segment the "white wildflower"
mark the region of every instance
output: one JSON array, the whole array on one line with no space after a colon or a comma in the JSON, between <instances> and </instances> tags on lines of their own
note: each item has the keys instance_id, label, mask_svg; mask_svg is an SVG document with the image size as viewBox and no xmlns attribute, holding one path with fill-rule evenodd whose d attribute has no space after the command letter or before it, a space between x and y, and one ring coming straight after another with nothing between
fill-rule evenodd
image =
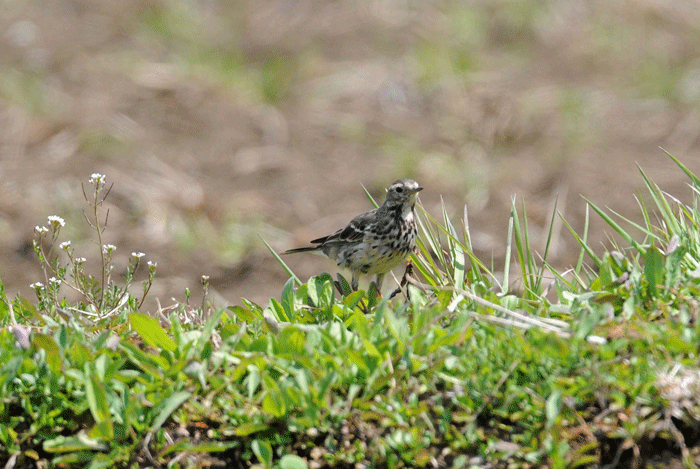
<instances>
[{"instance_id":1,"label":"white wildflower","mask_svg":"<svg viewBox=\"0 0 700 469\"><path fill-rule=\"evenodd\" d=\"M58 279L54 277L50 277L52 278L49 278L49 283L53 285L57 286L61 284L61 280Z\"/></svg>"},{"instance_id":2,"label":"white wildflower","mask_svg":"<svg viewBox=\"0 0 700 469\"><path fill-rule=\"evenodd\" d=\"M103 253L106 254L110 254L115 250L118 248L115 245L111 244L105 244L107 245L103 245Z\"/></svg>"},{"instance_id":3,"label":"white wildflower","mask_svg":"<svg viewBox=\"0 0 700 469\"><path fill-rule=\"evenodd\" d=\"M59 244L59 248L66 251L70 248L71 244L71 241L65 241Z\"/></svg>"},{"instance_id":4,"label":"white wildflower","mask_svg":"<svg viewBox=\"0 0 700 469\"><path fill-rule=\"evenodd\" d=\"M47 227L45 226L36 226L35 228L35 232L38 234L44 234L48 232L49 231Z\"/></svg>"},{"instance_id":5,"label":"white wildflower","mask_svg":"<svg viewBox=\"0 0 700 469\"><path fill-rule=\"evenodd\" d=\"M141 252L132 252L131 255L133 257L139 259L145 256L145 253Z\"/></svg>"},{"instance_id":6,"label":"white wildflower","mask_svg":"<svg viewBox=\"0 0 700 469\"><path fill-rule=\"evenodd\" d=\"M30 284L30 288L35 289L40 289L44 287L43 283L39 282L35 282L35 283Z\"/></svg>"},{"instance_id":7,"label":"white wildflower","mask_svg":"<svg viewBox=\"0 0 700 469\"><path fill-rule=\"evenodd\" d=\"M100 185L104 184L106 178L105 175L98 173L92 173L88 181L92 184L100 184Z\"/></svg>"},{"instance_id":8,"label":"white wildflower","mask_svg":"<svg viewBox=\"0 0 700 469\"><path fill-rule=\"evenodd\" d=\"M63 218L60 217L55 215L50 215L52 216L48 216L48 220L49 224L50 225L54 228L59 227L57 226L63 227L65 226L65 222Z\"/></svg>"},{"instance_id":9,"label":"white wildflower","mask_svg":"<svg viewBox=\"0 0 700 469\"><path fill-rule=\"evenodd\" d=\"M76 257L74 260L75 264L78 265L83 264L87 259L83 257Z\"/></svg>"}]
</instances>

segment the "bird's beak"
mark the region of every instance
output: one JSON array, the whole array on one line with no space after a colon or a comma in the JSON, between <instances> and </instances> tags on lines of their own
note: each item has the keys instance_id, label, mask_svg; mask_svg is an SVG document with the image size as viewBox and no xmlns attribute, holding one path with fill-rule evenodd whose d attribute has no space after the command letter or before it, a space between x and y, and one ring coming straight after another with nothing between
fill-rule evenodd
<instances>
[{"instance_id":1,"label":"bird's beak","mask_svg":"<svg viewBox=\"0 0 700 469\"><path fill-rule=\"evenodd\" d=\"M415 193L422 191L425 188L418 186L420 187L418 187L412 191Z\"/></svg>"}]
</instances>

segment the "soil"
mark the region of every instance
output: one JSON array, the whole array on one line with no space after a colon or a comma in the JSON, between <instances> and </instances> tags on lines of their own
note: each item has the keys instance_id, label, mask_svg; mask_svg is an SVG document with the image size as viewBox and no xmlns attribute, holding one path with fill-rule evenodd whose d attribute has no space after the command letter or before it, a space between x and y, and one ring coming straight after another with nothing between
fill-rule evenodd
<instances>
[{"instance_id":1,"label":"soil","mask_svg":"<svg viewBox=\"0 0 700 469\"><path fill-rule=\"evenodd\" d=\"M116 245L117 272L135 250L158 262L158 278L151 295L163 304L182 299L188 286L198 302L201 275L208 275L217 305L237 304L241 296L263 304L280 293L287 276L261 242L260 236L280 252L339 228L353 216L370 208L362 184L377 198L394 179L411 176L427 188L419 195L427 211L439 217L443 200L452 219L460 219L466 203L476 253L488 264L502 265L511 203L526 207L534 247L541 251L554 206L577 231L583 230L586 204L582 196L634 220L641 219L635 191L644 188L638 165L661 188L687 202L692 194L686 177L659 148L665 148L699 174L700 105L700 8L695 1L475 2L279 1L52 0L43 2L5 1L0 28L0 277L10 295L34 296L29 283L46 280L31 248L35 228L53 214L67 219L59 241L70 239L77 253L94 263L99 251L84 220L83 186L92 172L103 173L114 186L104 206L110 209L105 241ZM580 253L572 235L558 221L550 261L565 269ZM329 261L309 255L287 258L300 278L336 268ZM608 236L602 222L592 217L590 239L602 250Z\"/></svg>"}]
</instances>

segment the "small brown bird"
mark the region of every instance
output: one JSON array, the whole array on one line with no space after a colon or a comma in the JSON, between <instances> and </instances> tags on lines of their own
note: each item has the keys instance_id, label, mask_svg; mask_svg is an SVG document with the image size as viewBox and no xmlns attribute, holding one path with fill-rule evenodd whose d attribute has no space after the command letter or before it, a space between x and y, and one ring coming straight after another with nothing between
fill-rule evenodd
<instances>
[{"instance_id":1,"label":"small brown bird","mask_svg":"<svg viewBox=\"0 0 700 469\"><path fill-rule=\"evenodd\" d=\"M380 291L384 275L405 260L415 247L417 235L417 225L415 215L416 194L423 189L416 181L409 179L399 179L388 188L386 198L381 206L353 219L343 228L330 235L312 240L313 246L288 250L282 254L305 252L319 252L336 262L338 266L350 269L352 273L351 285L353 290L358 289L359 274L376 275L376 288Z\"/></svg>"}]
</instances>

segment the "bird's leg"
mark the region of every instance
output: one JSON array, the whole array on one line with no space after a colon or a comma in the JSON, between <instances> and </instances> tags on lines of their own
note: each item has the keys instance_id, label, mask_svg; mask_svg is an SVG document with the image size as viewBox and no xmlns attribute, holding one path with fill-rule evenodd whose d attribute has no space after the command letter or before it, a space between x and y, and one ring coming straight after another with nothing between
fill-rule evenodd
<instances>
[{"instance_id":1,"label":"bird's leg","mask_svg":"<svg viewBox=\"0 0 700 469\"><path fill-rule=\"evenodd\" d=\"M357 291L358 289L359 282L358 273L355 271L353 271L352 274L351 287L353 291Z\"/></svg>"},{"instance_id":2,"label":"bird's leg","mask_svg":"<svg viewBox=\"0 0 700 469\"><path fill-rule=\"evenodd\" d=\"M385 273L381 273L376 275L375 286L376 284L376 289L379 295L381 296L381 289Z\"/></svg>"},{"instance_id":3,"label":"bird's leg","mask_svg":"<svg viewBox=\"0 0 700 469\"><path fill-rule=\"evenodd\" d=\"M391 299L398 294L401 293L403 288L406 287L406 291L405 292L407 300L411 301L410 300L410 293L407 287L408 283L408 278L413 276L413 272L414 268L413 264L410 260L407 264L406 268L399 285L394 292L392 292L389 298Z\"/></svg>"}]
</instances>

